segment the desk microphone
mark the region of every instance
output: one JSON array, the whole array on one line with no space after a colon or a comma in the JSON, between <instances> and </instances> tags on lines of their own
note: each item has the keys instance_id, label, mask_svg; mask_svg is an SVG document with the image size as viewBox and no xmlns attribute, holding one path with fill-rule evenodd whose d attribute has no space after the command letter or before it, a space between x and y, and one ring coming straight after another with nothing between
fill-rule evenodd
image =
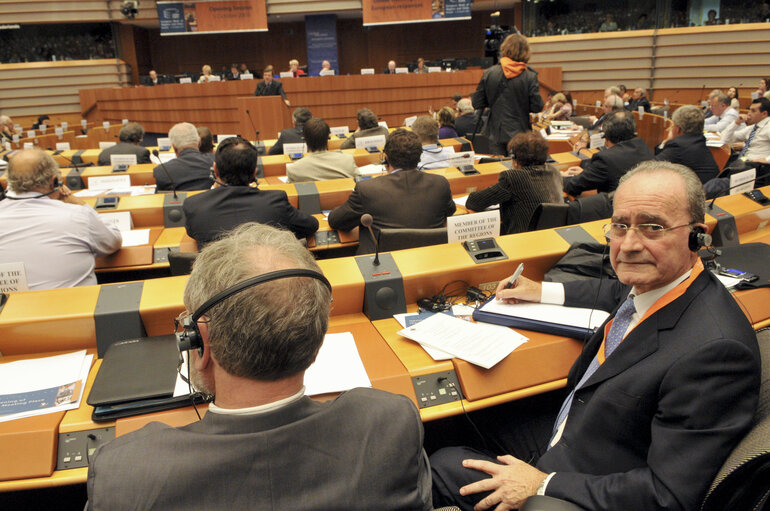
<instances>
[{"instance_id":1,"label":"desk microphone","mask_svg":"<svg viewBox=\"0 0 770 511\"><path fill-rule=\"evenodd\" d=\"M459 158L463 158L468 159L472 156L467 152L465 154L457 155L458 154L453 152L451 157L435 160L423 163L423 164L418 166L416 170L423 170L427 165L431 165L437 163L446 162L453 159Z\"/></svg>"},{"instance_id":2,"label":"desk microphone","mask_svg":"<svg viewBox=\"0 0 770 511\"><path fill-rule=\"evenodd\" d=\"M379 248L378 241L374 234L372 227L373 222L373 218L371 214L366 213L361 216L360 223L365 227L367 227L371 235L375 245L375 257L373 263L374 266L379 266L380 263L379 258Z\"/></svg>"},{"instance_id":3,"label":"desk microphone","mask_svg":"<svg viewBox=\"0 0 770 511\"><path fill-rule=\"evenodd\" d=\"M719 192L715 195L708 206L708 210L711 211L717 198L727 195L729 195L732 190L741 186L745 186L746 182L744 182L733 186ZM770 176L770 172L754 179L754 189L758 188L757 187L757 183L764 180ZM724 179L728 179L729 184L729 178L721 178ZM750 170L749 168L745 170Z\"/></svg>"},{"instance_id":4,"label":"desk microphone","mask_svg":"<svg viewBox=\"0 0 770 511\"><path fill-rule=\"evenodd\" d=\"M264 172L263 168L260 172L261 167L260 155L265 153L266 151L264 144L260 145L260 130L257 130L250 114L250 111L247 107L246 112L248 117L256 136L255 146L257 150L257 167L258 171L253 182L257 182L258 177L264 177Z\"/></svg>"},{"instance_id":5,"label":"desk microphone","mask_svg":"<svg viewBox=\"0 0 770 511\"><path fill-rule=\"evenodd\" d=\"M170 174L167 170L163 161L159 156L159 152L156 148L152 152L153 155L159 159L161 167L167 176L170 182L172 189L174 199L178 199L176 188L176 186Z\"/></svg>"}]
</instances>

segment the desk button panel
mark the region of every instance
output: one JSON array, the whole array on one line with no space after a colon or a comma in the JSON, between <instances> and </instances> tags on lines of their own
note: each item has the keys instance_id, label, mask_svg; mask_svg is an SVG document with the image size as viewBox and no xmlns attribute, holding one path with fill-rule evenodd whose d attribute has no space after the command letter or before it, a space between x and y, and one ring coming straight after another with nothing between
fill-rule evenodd
<instances>
[{"instance_id":1,"label":"desk button panel","mask_svg":"<svg viewBox=\"0 0 770 511\"><path fill-rule=\"evenodd\" d=\"M56 470L60 470L84 467L88 466L88 460L99 446L115 438L115 427L108 427L89 430L59 434L57 461Z\"/></svg>"},{"instance_id":2,"label":"desk button panel","mask_svg":"<svg viewBox=\"0 0 770 511\"><path fill-rule=\"evenodd\" d=\"M459 384L457 376L454 370L427 375L414 377L413 376L412 381L418 401L419 408L424 408L452 402L460 400Z\"/></svg>"}]
</instances>

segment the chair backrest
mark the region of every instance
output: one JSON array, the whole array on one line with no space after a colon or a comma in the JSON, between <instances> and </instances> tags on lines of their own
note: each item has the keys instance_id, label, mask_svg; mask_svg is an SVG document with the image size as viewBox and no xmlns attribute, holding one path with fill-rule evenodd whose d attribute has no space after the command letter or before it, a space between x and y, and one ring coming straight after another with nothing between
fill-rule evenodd
<instances>
[{"instance_id":1,"label":"chair backrest","mask_svg":"<svg viewBox=\"0 0 770 511\"><path fill-rule=\"evenodd\" d=\"M447 230L444 226L440 228L426 229L392 229L384 228L380 230L379 241L380 251L384 252L447 243Z\"/></svg>"},{"instance_id":2,"label":"chair backrest","mask_svg":"<svg viewBox=\"0 0 770 511\"><path fill-rule=\"evenodd\" d=\"M559 227L567 225L567 217L569 206L566 204L556 204L544 203L537 206L531 217L528 230L531 231Z\"/></svg>"},{"instance_id":3,"label":"chair backrest","mask_svg":"<svg viewBox=\"0 0 770 511\"><path fill-rule=\"evenodd\" d=\"M601 192L596 194L578 198L568 204L568 211L565 225L569 225L610 218L612 215L614 192L607 193Z\"/></svg>"},{"instance_id":4,"label":"chair backrest","mask_svg":"<svg viewBox=\"0 0 770 511\"><path fill-rule=\"evenodd\" d=\"M762 370L759 400L753 427L743 439L733 450L719 471L704 499L701 509L705 511L733 511L767 509L770 505L770 327L757 332L762 361Z\"/></svg>"},{"instance_id":5,"label":"chair backrest","mask_svg":"<svg viewBox=\"0 0 770 511\"><path fill-rule=\"evenodd\" d=\"M186 275L191 273L193 264L198 254L194 253L170 252L168 255L168 259L172 276Z\"/></svg>"},{"instance_id":6,"label":"chair backrest","mask_svg":"<svg viewBox=\"0 0 770 511\"><path fill-rule=\"evenodd\" d=\"M472 139L473 148L475 153L480 154L491 154L490 142L488 137L482 133L470 134L470 133L465 137L470 140Z\"/></svg>"}]
</instances>

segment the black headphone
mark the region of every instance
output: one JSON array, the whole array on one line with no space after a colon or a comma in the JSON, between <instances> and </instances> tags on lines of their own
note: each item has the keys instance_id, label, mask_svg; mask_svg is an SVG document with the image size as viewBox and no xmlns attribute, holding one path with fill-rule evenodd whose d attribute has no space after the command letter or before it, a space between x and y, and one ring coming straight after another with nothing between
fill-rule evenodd
<instances>
[{"instance_id":1,"label":"black headphone","mask_svg":"<svg viewBox=\"0 0 770 511\"><path fill-rule=\"evenodd\" d=\"M688 248L693 252L698 252L699 249L703 247L708 247L712 245L712 236L706 233L702 226L694 226L691 230L688 237Z\"/></svg>"},{"instance_id":2,"label":"black headphone","mask_svg":"<svg viewBox=\"0 0 770 511\"><path fill-rule=\"evenodd\" d=\"M177 345L180 352L196 349L203 355L203 340L198 327L197 322L207 311L232 296L246 289L263 283L285 278L298 277L309 277L321 281L331 292L332 286L324 275L313 270L305 269L286 269L270 272L247 279L215 295L204 303L191 315L182 320L182 331L176 333Z\"/></svg>"},{"instance_id":3,"label":"black headphone","mask_svg":"<svg viewBox=\"0 0 770 511\"><path fill-rule=\"evenodd\" d=\"M57 192L62 185L63 187L63 183L59 181L58 175L53 180L53 188L51 191L31 197L14 197L9 195L5 195L5 199L6 198L13 200L18 200L33 199L45 197Z\"/></svg>"}]
</instances>

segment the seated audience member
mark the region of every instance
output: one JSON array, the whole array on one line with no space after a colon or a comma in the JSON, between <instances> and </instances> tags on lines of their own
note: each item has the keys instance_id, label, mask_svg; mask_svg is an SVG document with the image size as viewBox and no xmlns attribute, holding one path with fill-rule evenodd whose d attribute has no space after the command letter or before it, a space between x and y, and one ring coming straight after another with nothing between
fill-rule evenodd
<instances>
[{"instance_id":1,"label":"seated audience member","mask_svg":"<svg viewBox=\"0 0 770 511\"><path fill-rule=\"evenodd\" d=\"M455 120L454 126L458 136L467 138L472 136L478 123L478 118L475 112L470 99L468 98L464 98L457 102L459 115ZM478 129L482 129L480 125Z\"/></svg>"},{"instance_id":2,"label":"seated audience member","mask_svg":"<svg viewBox=\"0 0 770 511\"><path fill-rule=\"evenodd\" d=\"M248 65L245 63L241 63L240 68L239 67L240 74L251 74L251 72L249 69Z\"/></svg>"},{"instance_id":3,"label":"seated audience member","mask_svg":"<svg viewBox=\"0 0 770 511\"><path fill-rule=\"evenodd\" d=\"M438 134L438 123L430 116L425 115L417 117L412 126L412 131L418 135L422 145L422 154L417 168L420 170L429 169L445 168L449 166L449 160L455 152L453 147L443 147L439 145Z\"/></svg>"},{"instance_id":4,"label":"seated audience member","mask_svg":"<svg viewBox=\"0 0 770 511\"><path fill-rule=\"evenodd\" d=\"M155 86L159 85L163 83L157 74L156 70L150 70L147 77L142 80L142 85L147 86Z\"/></svg>"},{"instance_id":5,"label":"seated audience member","mask_svg":"<svg viewBox=\"0 0 770 511\"><path fill-rule=\"evenodd\" d=\"M255 91L254 96L267 96L280 95L287 106L291 106L283 89L281 82L273 79L273 66L269 66L264 69L262 74L263 80L259 82Z\"/></svg>"},{"instance_id":6,"label":"seated audience member","mask_svg":"<svg viewBox=\"0 0 770 511\"><path fill-rule=\"evenodd\" d=\"M207 83L212 80L211 79L212 76L211 71L211 67L208 65L204 65L202 68L202 73L199 78L197 83Z\"/></svg>"},{"instance_id":7,"label":"seated audience member","mask_svg":"<svg viewBox=\"0 0 770 511\"><path fill-rule=\"evenodd\" d=\"M603 113L600 117L591 116L590 119L592 123L588 130L593 130L600 129L604 121L611 112L619 111L624 109L624 104L622 98L618 95L613 94L605 97L602 105Z\"/></svg>"},{"instance_id":8,"label":"seated audience member","mask_svg":"<svg viewBox=\"0 0 770 511\"><path fill-rule=\"evenodd\" d=\"M568 93L559 92L553 96L551 109L544 117L545 120L567 120L572 116L573 108L571 97Z\"/></svg>"},{"instance_id":9,"label":"seated audience member","mask_svg":"<svg viewBox=\"0 0 770 511\"><path fill-rule=\"evenodd\" d=\"M718 89L713 89L709 94L705 104L702 108L704 112L705 119L708 120L713 114L711 107L712 101L715 98L721 95L722 91Z\"/></svg>"},{"instance_id":10,"label":"seated audience member","mask_svg":"<svg viewBox=\"0 0 770 511\"><path fill-rule=\"evenodd\" d=\"M442 107L437 114L437 119L439 124L438 139L458 138L458 134L455 128L455 114L453 109L449 107Z\"/></svg>"},{"instance_id":11,"label":"seated audience member","mask_svg":"<svg viewBox=\"0 0 770 511\"><path fill-rule=\"evenodd\" d=\"M48 125L49 127L50 117L47 115L43 114L38 117L37 122L33 123L32 128L34 130L42 129L41 128L41 126L45 125L47 129Z\"/></svg>"},{"instance_id":12,"label":"seated audience member","mask_svg":"<svg viewBox=\"0 0 770 511\"><path fill-rule=\"evenodd\" d=\"M636 88L632 94L631 99L628 104L626 108L629 110L634 112L638 110L638 107L642 106L646 113L650 112L651 108L649 101L646 97L646 90L643 88Z\"/></svg>"},{"instance_id":13,"label":"seated audience member","mask_svg":"<svg viewBox=\"0 0 770 511\"><path fill-rule=\"evenodd\" d=\"M373 179L358 182L347 201L329 214L328 221L332 229L347 231L359 226L361 215L368 213L372 215L374 228L437 228L445 225L446 217L455 213L456 206L453 200L448 181L442 176L421 172L417 168L422 152L420 140L416 133L399 128L389 135L383 151L386 164L387 175ZM359 254L374 252L374 244L366 230L361 227L359 239Z\"/></svg>"},{"instance_id":14,"label":"seated audience member","mask_svg":"<svg viewBox=\"0 0 770 511\"><path fill-rule=\"evenodd\" d=\"M286 174L289 182L313 181L344 178L355 178L359 173L353 156L339 151L328 151L328 144L330 129L328 125L323 119L313 118L305 122L303 132L308 151L306 155L297 162L287 165Z\"/></svg>"},{"instance_id":15,"label":"seated audience member","mask_svg":"<svg viewBox=\"0 0 770 511\"><path fill-rule=\"evenodd\" d=\"M189 350L191 380L195 389L214 398L202 420L179 428L155 422L101 446L91 458L87 483L89 511L120 509L208 509L219 507L225 498L227 509L385 510L432 510L430 472L422 446L423 430L419 412L408 398L375 389L359 388L344 392L334 399L320 402L305 395L304 376L321 348L328 326L332 291L312 255L289 233L264 225L252 223L242 226L200 252L184 290L186 320L209 299L250 279L282 270L310 271L314 274L278 279L244 288L209 310L197 322L202 347Z\"/></svg>"},{"instance_id":16,"label":"seated audience member","mask_svg":"<svg viewBox=\"0 0 770 511\"><path fill-rule=\"evenodd\" d=\"M768 116L770 112L770 99L764 98L759 98L752 101L748 115L742 114L721 133L722 140L731 144L734 150L739 151L739 157L744 158L748 161L764 164L770 162L770 120Z\"/></svg>"},{"instance_id":17,"label":"seated audience member","mask_svg":"<svg viewBox=\"0 0 770 511\"><path fill-rule=\"evenodd\" d=\"M12 141L15 130L13 121L10 117L6 115L2 115L0 118L0 141Z\"/></svg>"},{"instance_id":18,"label":"seated audience member","mask_svg":"<svg viewBox=\"0 0 770 511\"><path fill-rule=\"evenodd\" d=\"M620 95L626 105L631 99L631 96L628 91L625 85L623 84L618 84L617 87L620 91L621 93Z\"/></svg>"},{"instance_id":19,"label":"seated audience member","mask_svg":"<svg viewBox=\"0 0 770 511\"><path fill-rule=\"evenodd\" d=\"M331 69L331 65L329 61L327 60L323 60L322 63L319 73L320 76L330 75L334 75L334 70Z\"/></svg>"},{"instance_id":20,"label":"seated audience member","mask_svg":"<svg viewBox=\"0 0 770 511\"><path fill-rule=\"evenodd\" d=\"M705 131L716 132L721 132L737 119L739 112L730 106L731 101L728 96L719 91L719 93L710 98L710 103L712 115L707 119L705 119L704 126Z\"/></svg>"},{"instance_id":21,"label":"seated audience member","mask_svg":"<svg viewBox=\"0 0 770 511\"><path fill-rule=\"evenodd\" d=\"M305 123L312 118L312 114L310 110L304 107L298 107L293 111L292 118L292 128L282 130L276 142L267 153L270 155L278 155L283 154L283 143L300 143L304 142L303 128Z\"/></svg>"},{"instance_id":22,"label":"seated audience member","mask_svg":"<svg viewBox=\"0 0 770 511\"><path fill-rule=\"evenodd\" d=\"M306 75L305 71L299 68L299 64L298 60L294 59L293 59L289 61L290 70L288 71L292 73L294 77Z\"/></svg>"},{"instance_id":23,"label":"seated audience member","mask_svg":"<svg viewBox=\"0 0 770 511\"><path fill-rule=\"evenodd\" d=\"M390 60L387 65L387 67L383 72L383 74L395 74L396 72L396 63L394 60Z\"/></svg>"},{"instance_id":24,"label":"seated audience member","mask_svg":"<svg viewBox=\"0 0 770 511\"><path fill-rule=\"evenodd\" d=\"M200 151L202 155L206 156L210 159L212 164L214 160L214 150L215 150L213 138L213 134L209 128L200 126L196 128L196 130L200 139L199 151Z\"/></svg>"},{"instance_id":25,"label":"seated audience member","mask_svg":"<svg viewBox=\"0 0 770 511\"><path fill-rule=\"evenodd\" d=\"M722 24L721 20L718 19L716 10L712 9L710 9L707 13L707 18L704 22L704 25L709 26Z\"/></svg>"},{"instance_id":26,"label":"seated audience member","mask_svg":"<svg viewBox=\"0 0 770 511\"><path fill-rule=\"evenodd\" d=\"M211 176L211 158L199 152L200 140L196 127L189 123L180 123L173 126L169 132L170 142L177 157L162 165L154 166L153 173L157 186L156 191L187 190L205 190L210 188L213 183Z\"/></svg>"},{"instance_id":27,"label":"seated audience member","mask_svg":"<svg viewBox=\"0 0 770 511\"><path fill-rule=\"evenodd\" d=\"M509 145L509 151L513 156L513 169L504 171L499 174L498 183L483 190L472 192L467 199L466 206L473 211L482 211L491 206L499 204L501 216L501 234L510 234L526 231L533 213L540 203L563 203L562 175L554 166L545 163L548 157L548 142L537 132L525 132L515 135Z\"/></svg>"},{"instance_id":28,"label":"seated audience member","mask_svg":"<svg viewBox=\"0 0 770 511\"><path fill-rule=\"evenodd\" d=\"M121 128L119 135L119 143L101 151L98 157L98 165L111 165L111 155L136 155L137 160L137 164L144 164L151 163L149 150L141 145L145 132L141 124L134 122L130 122Z\"/></svg>"},{"instance_id":29,"label":"seated audience member","mask_svg":"<svg viewBox=\"0 0 770 511\"><path fill-rule=\"evenodd\" d=\"M74 195L63 183L59 167L50 155L38 149L18 151L10 160L7 173L8 187L7 196L0 204L0 263L24 263L28 288L32 290L91 285L98 284L94 273L95 263L94 258L111 254L121 248L122 238L117 226L107 226L92 207Z\"/></svg>"},{"instance_id":30,"label":"seated audience member","mask_svg":"<svg viewBox=\"0 0 770 511\"><path fill-rule=\"evenodd\" d=\"M622 98L622 92L620 88L615 86L612 86L605 89L603 98L605 99L610 96L614 95L618 96Z\"/></svg>"},{"instance_id":31,"label":"seated audience member","mask_svg":"<svg viewBox=\"0 0 770 511\"><path fill-rule=\"evenodd\" d=\"M673 125L664 143L664 147L657 152L655 160L666 161L683 165L694 171L703 184L713 178L720 172L710 149L706 145L706 140L703 134L703 114L698 106L686 105L678 108L672 116Z\"/></svg>"},{"instance_id":32,"label":"seated audience member","mask_svg":"<svg viewBox=\"0 0 770 511\"><path fill-rule=\"evenodd\" d=\"M762 98L770 89L770 78L761 78L759 82L759 86L755 93L757 95Z\"/></svg>"},{"instance_id":33,"label":"seated audience member","mask_svg":"<svg viewBox=\"0 0 770 511\"><path fill-rule=\"evenodd\" d=\"M425 62L424 58L421 57L417 59L417 65L414 71L414 73L420 74L424 73L428 73L428 69L425 66Z\"/></svg>"},{"instance_id":34,"label":"seated audience member","mask_svg":"<svg viewBox=\"0 0 770 511\"><path fill-rule=\"evenodd\" d=\"M240 137L230 137L218 144L214 165L215 187L203 193L188 197L183 204L186 221L185 227L188 235L198 242L200 248L218 238L225 232L246 222L257 222L292 231L298 238L304 238L316 232L319 224L314 217L293 207L289 202L286 192L281 190L261 190L257 187L250 186L255 180L257 168L257 150L252 144Z\"/></svg>"},{"instance_id":35,"label":"seated audience member","mask_svg":"<svg viewBox=\"0 0 770 511\"><path fill-rule=\"evenodd\" d=\"M357 116L358 129L347 138L340 146L341 149L356 148L355 138L362 138L381 135L388 136L389 130L385 127L379 125L377 115L368 108L358 109Z\"/></svg>"},{"instance_id":36,"label":"seated audience member","mask_svg":"<svg viewBox=\"0 0 770 511\"><path fill-rule=\"evenodd\" d=\"M234 63L230 66L230 70L228 73L226 77L227 80L241 80L240 76L241 74L236 63Z\"/></svg>"},{"instance_id":37,"label":"seated audience member","mask_svg":"<svg viewBox=\"0 0 770 511\"><path fill-rule=\"evenodd\" d=\"M737 111L740 109L739 93L737 87L730 87L727 92L727 95L730 100L730 106Z\"/></svg>"},{"instance_id":38,"label":"seated audience member","mask_svg":"<svg viewBox=\"0 0 770 511\"><path fill-rule=\"evenodd\" d=\"M570 167L566 172L566 176L564 180L564 191L573 196L577 196L584 191L596 189L600 192L610 192L616 189L621 176L638 163L655 158L654 154L641 138L635 136L635 121L632 113L627 111L612 112L603 123L606 149L594 154L590 160L583 160L580 167Z\"/></svg>"},{"instance_id":39,"label":"seated audience member","mask_svg":"<svg viewBox=\"0 0 770 511\"><path fill-rule=\"evenodd\" d=\"M462 99L462 95L460 93L456 93L451 96L450 101L451 99L451 104L449 105L454 114L456 115L458 110L457 105L458 107L458 102Z\"/></svg>"},{"instance_id":40,"label":"seated audience member","mask_svg":"<svg viewBox=\"0 0 770 511\"><path fill-rule=\"evenodd\" d=\"M599 32L603 32L614 31L618 30L618 26L611 13L607 13L605 19L602 23L599 28Z\"/></svg>"},{"instance_id":41,"label":"seated audience member","mask_svg":"<svg viewBox=\"0 0 770 511\"><path fill-rule=\"evenodd\" d=\"M645 162L623 177L614 199L612 222L605 225L611 263L619 280L588 279L560 284L517 278L512 289L505 289L508 278L499 283L496 297L509 302L530 301L599 308L612 313L612 319L597 329L568 374L567 396L560 409L547 407L536 417L513 404L499 408L492 424L479 423L488 442L514 454L493 458L500 453L453 447L432 454L434 506L458 505L463 509L515 509L535 493L566 500L592 511L657 509L696 510L728 454L751 426L758 399L761 360L754 330L732 296L701 263L692 240L704 229L704 197L700 180L687 168L665 162Z\"/></svg>"}]
</instances>

